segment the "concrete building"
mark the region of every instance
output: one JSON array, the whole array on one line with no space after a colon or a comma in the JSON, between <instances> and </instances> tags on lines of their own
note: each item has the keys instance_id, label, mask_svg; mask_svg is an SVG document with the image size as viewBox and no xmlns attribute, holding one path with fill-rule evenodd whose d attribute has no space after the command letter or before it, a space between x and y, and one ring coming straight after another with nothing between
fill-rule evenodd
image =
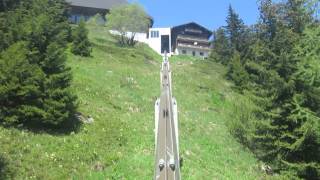
<instances>
[{"instance_id":1,"label":"concrete building","mask_svg":"<svg viewBox=\"0 0 320 180\"><path fill-rule=\"evenodd\" d=\"M143 42L147 42L148 45L158 53L163 55L166 50L169 56L174 55L188 55L206 58L209 56L210 48L210 44L209 39L212 35L211 31L196 23L192 22L185 24L181 25L170 28L150 28L145 40L142 41L137 39L138 41Z\"/></svg>"},{"instance_id":2,"label":"concrete building","mask_svg":"<svg viewBox=\"0 0 320 180\"><path fill-rule=\"evenodd\" d=\"M147 44L158 53L160 54L164 54L164 52L167 52L169 55L171 52L171 28L150 28L147 36L148 36Z\"/></svg>"}]
</instances>

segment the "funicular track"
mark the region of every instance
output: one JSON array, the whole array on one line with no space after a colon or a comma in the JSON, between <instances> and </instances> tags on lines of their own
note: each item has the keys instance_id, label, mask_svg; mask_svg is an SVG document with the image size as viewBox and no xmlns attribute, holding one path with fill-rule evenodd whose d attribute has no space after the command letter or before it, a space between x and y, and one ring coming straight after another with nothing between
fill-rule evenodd
<instances>
[{"instance_id":1,"label":"funicular track","mask_svg":"<svg viewBox=\"0 0 320 180\"><path fill-rule=\"evenodd\" d=\"M156 150L155 167L155 171L154 180L180 180L180 166L179 147L178 132L177 105L176 101L172 96L172 89L171 72L169 62L167 57L165 54L160 74L161 74L161 94L155 105L155 124L156 128L155 131Z\"/></svg>"}]
</instances>

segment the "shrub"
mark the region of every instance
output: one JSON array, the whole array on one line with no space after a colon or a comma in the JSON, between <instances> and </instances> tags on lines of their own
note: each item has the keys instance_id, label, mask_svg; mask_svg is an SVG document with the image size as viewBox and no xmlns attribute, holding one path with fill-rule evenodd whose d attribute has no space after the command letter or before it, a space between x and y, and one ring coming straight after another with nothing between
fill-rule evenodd
<instances>
[{"instance_id":1,"label":"shrub","mask_svg":"<svg viewBox=\"0 0 320 180\"><path fill-rule=\"evenodd\" d=\"M91 44L88 38L88 30L86 29L86 25L84 21L85 20L81 20L77 28L74 30L73 35L72 52L73 53L76 55L84 56L86 57L90 56L92 50L91 48Z\"/></svg>"},{"instance_id":2,"label":"shrub","mask_svg":"<svg viewBox=\"0 0 320 180\"><path fill-rule=\"evenodd\" d=\"M227 114L228 118L227 117L228 121L226 123L228 127L231 134L235 137L242 143L248 146L251 146L252 140L252 134L255 130L254 122L256 118L253 112L255 111L256 107L252 101L248 98L237 95L236 94L233 98L231 106L228 109L229 113Z\"/></svg>"}]
</instances>

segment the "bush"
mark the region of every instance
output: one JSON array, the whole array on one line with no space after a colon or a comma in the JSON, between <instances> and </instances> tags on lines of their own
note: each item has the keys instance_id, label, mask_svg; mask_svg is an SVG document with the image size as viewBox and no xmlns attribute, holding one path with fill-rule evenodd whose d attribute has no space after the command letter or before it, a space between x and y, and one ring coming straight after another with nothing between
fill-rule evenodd
<instances>
[{"instance_id":1,"label":"bush","mask_svg":"<svg viewBox=\"0 0 320 180\"><path fill-rule=\"evenodd\" d=\"M250 147L252 142L252 136L255 130L254 123L255 125L254 120L255 122L256 118L253 112L255 111L256 107L252 101L246 97L236 95L233 98L231 106L228 109L228 114L227 112L228 120L226 123L231 134L235 137L242 143Z\"/></svg>"},{"instance_id":2,"label":"bush","mask_svg":"<svg viewBox=\"0 0 320 180\"><path fill-rule=\"evenodd\" d=\"M86 57L90 56L92 50L91 48L91 44L88 38L88 30L86 29L86 25L84 21L85 20L81 20L78 26L74 31L73 33L73 37L72 50L71 50L73 54L82 56Z\"/></svg>"}]
</instances>

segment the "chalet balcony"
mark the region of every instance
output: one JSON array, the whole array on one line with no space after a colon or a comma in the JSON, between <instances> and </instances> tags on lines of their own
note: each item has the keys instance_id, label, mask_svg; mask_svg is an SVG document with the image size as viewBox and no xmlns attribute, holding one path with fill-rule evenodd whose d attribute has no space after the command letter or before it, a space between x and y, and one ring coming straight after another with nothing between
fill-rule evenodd
<instances>
[{"instance_id":1,"label":"chalet balcony","mask_svg":"<svg viewBox=\"0 0 320 180\"><path fill-rule=\"evenodd\" d=\"M210 43L208 42L203 42L191 41L179 40L178 39L177 44L181 44L194 46L209 47L210 47Z\"/></svg>"},{"instance_id":2,"label":"chalet balcony","mask_svg":"<svg viewBox=\"0 0 320 180\"><path fill-rule=\"evenodd\" d=\"M177 46L179 48L188 48L201 50L210 51L211 49L209 45L207 46L198 45L192 44L178 43Z\"/></svg>"},{"instance_id":3,"label":"chalet balcony","mask_svg":"<svg viewBox=\"0 0 320 180\"><path fill-rule=\"evenodd\" d=\"M211 43L207 40L209 39L196 37L194 36L180 35L177 37L177 41L191 42L195 42L202 43L210 44Z\"/></svg>"}]
</instances>

